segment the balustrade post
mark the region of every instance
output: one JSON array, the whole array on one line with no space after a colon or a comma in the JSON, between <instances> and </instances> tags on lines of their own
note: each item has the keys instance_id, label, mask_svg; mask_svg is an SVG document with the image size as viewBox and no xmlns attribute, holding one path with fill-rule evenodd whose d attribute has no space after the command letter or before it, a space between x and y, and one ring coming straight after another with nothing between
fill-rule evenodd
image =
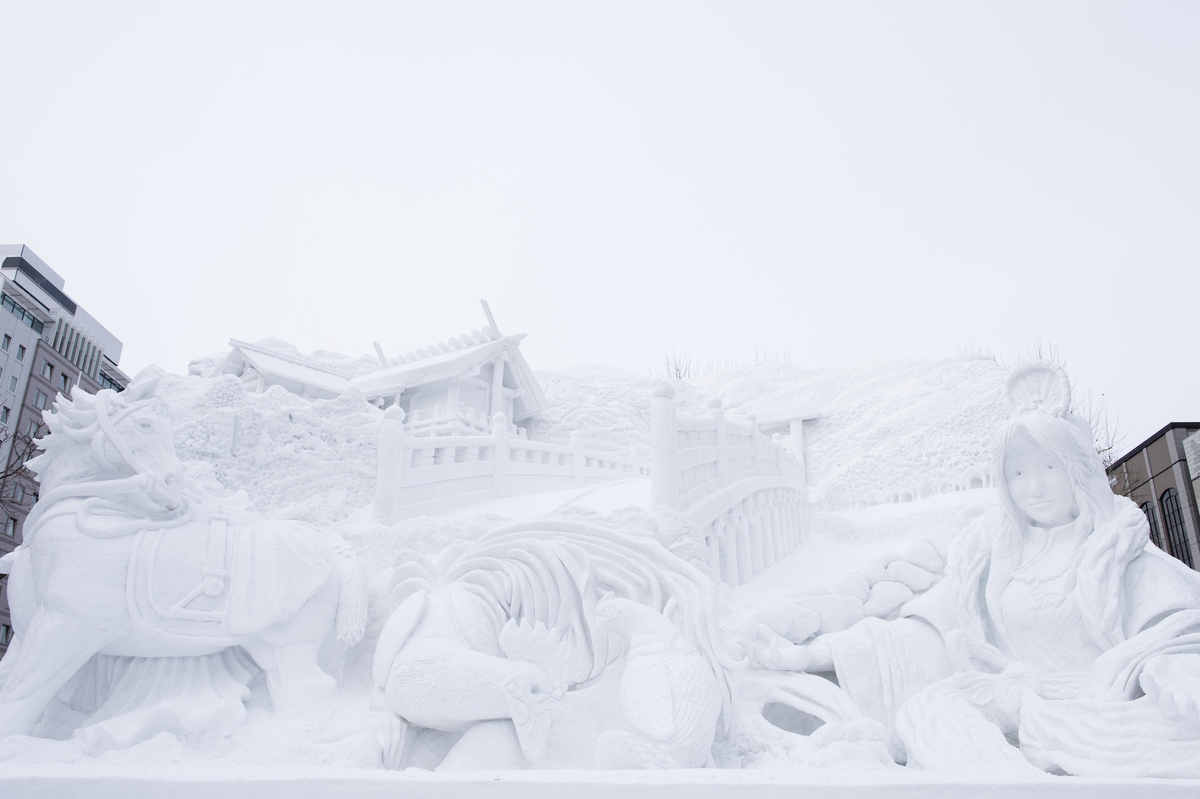
<instances>
[{"instance_id":1,"label":"balustrade post","mask_svg":"<svg viewBox=\"0 0 1200 799\"><path fill-rule=\"evenodd\" d=\"M509 434L506 415L501 412L496 412L492 418L493 464L493 473L492 488L494 492L501 492L505 488L509 457L509 449L508 442Z\"/></svg>"},{"instance_id":2,"label":"balustrade post","mask_svg":"<svg viewBox=\"0 0 1200 799\"><path fill-rule=\"evenodd\" d=\"M731 523L729 516L727 514L717 518L713 528L719 531L719 547L721 551L721 558L722 570L719 575L729 585L735 587L740 584L740 574L735 527Z\"/></svg>"},{"instance_id":3,"label":"balustrade post","mask_svg":"<svg viewBox=\"0 0 1200 799\"><path fill-rule=\"evenodd\" d=\"M730 480L729 458L725 416L722 407L722 401L718 398L711 398L707 404L710 414L716 421L717 475L718 485L722 487L727 486Z\"/></svg>"},{"instance_id":4,"label":"balustrade post","mask_svg":"<svg viewBox=\"0 0 1200 799\"><path fill-rule=\"evenodd\" d=\"M574 486L579 487L584 487L586 480L586 454L581 433L576 430L571 433L570 440L570 445L572 449L573 481Z\"/></svg>"},{"instance_id":5,"label":"balustrade post","mask_svg":"<svg viewBox=\"0 0 1200 799\"><path fill-rule=\"evenodd\" d=\"M770 515L765 502L765 494L760 492L752 496L751 501L753 505L755 517L758 521L762 540L764 568L770 568L782 556L777 546L775 526L771 523Z\"/></svg>"},{"instance_id":6,"label":"balustrade post","mask_svg":"<svg viewBox=\"0 0 1200 799\"><path fill-rule=\"evenodd\" d=\"M800 479L796 481L802 484L806 484L806 472L804 456L804 444L803 419L793 419L790 423L790 448L793 456L798 464L800 472Z\"/></svg>"},{"instance_id":7,"label":"balustrade post","mask_svg":"<svg viewBox=\"0 0 1200 799\"><path fill-rule=\"evenodd\" d=\"M721 572L721 565L720 550L718 538L719 536L717 524L715 522L708 527L709 534L706 539L709 553L709 564L716 578L720 580Z\"/></svg>"},{"instance_id":8,"label":"balustrade post","mask_svg":"<svg viewBox=\"0 0 1200 799\"><path fill-rule=\"evenodd\" d=\"M781 505L784 491L780 490L772 491L771 499L769 505L772 516L775 522L780 544L781 558L791 554L794 549L792 538L792 528L781 510Z\"/></svg>"},{"instance_id":9,"label":"balustrade post","mask_svg":"<svg viewBox=\"0 0 1200 799\"><path fill-rule=\"evenodd\" d=\"M754 506L752 499L748 498L741 502L743 516L745 520L748 539L750 543L750 551L752 570L752 575L760 574L766 567L764 555L764 541L760 522L756 517Z\"/></svg>"},{"instance_id":10,"label":"balustrade post","mask_svg":"<svg viewBox=\"0 0 1200 799\"><path fill-rule=\"evenodd\" d=\"M755 575L754 550L748 515L745 512L744 503L739 503L736 507L736 515L735 523L738 548L739 584L748 583Z\"/></svg>"},{"instance_id":11,"label":"balustrade post","mask_svg":"<svg viewBox=\"0 0 1200 799\"><path fill-rule=\"evenodd\" d=\"M759 428L756 414L749 414L747 418L750 424L751 434L751 438L753 449L753 464L754 474L758 475L762 473L762 453L760 449L759 432Z\"/></svg>"},{"instance_id":12,"label":"balustrade post","mask_svg":"<svg viewBox=\"0 0 1200 799\"><path fill-rule=\"evenodd\" d=\"M792 524L792 519L787 517L787 491L776 491L774 504L775 510L775 516L779 518L779 527L784 533L785 546L789 555L796 550L796 546L799 542L796 535L796 525Z\"/></svg>"},{"instance_id":13,"label":"balustrade post","mask_svg":"<svg viewBox=\"0 0 1200 799\"><path fill-rule=\"evenodd\" d=\"M679 481L677 462L678 449L677 418L674 389L665 381L654 389L651 410L651 507L658 507L663 505L678 509Z\"/></svg>"},{"instance_id":14,"label":"balustrade post","mask_svg":"<svg viewBox=\"0 0 1200 799\"><path fill-rule=\"evenodd\" d=\"M401 407L393 405L385 410L379 438L377 480L374 507L375 516L380 522L390 525L398 521L405 452L404 431L403 422L405 414Z\"/></svg>"}]
</instances>

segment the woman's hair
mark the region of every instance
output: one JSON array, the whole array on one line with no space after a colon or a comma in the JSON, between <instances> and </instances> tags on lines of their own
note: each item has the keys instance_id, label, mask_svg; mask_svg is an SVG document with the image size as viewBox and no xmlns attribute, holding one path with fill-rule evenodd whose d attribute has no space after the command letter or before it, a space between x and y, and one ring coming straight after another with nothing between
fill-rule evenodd
<instances>
[{"instance_id":1,"label":"woman's hair","mask_svg":"<svg viewBox=\"0 0 1200 799\"><path fill-rule=\"evenodd\" d=\"M1145 543L1127 525L1113 523L1118 508L1102 462L1096 451L1090 427L1086 421L1076 416L1034 411L1013 420L1001 427L993 443L992 468L1003 512L1000 531L992 543L989 582L996 580L998 585L1007 584L1020 563L1022 539L1029 529L1031 523L1017 508L1011 496L1006 478L1005 459L1014 439L1026 437L1063 462L1079 510L1076 523L1087 536L1077 568L1067 588L1076 598L1088 636L1105 650L1124 640L1120 614L1121 585L1126 565L1142 551Z\"/></svg>"}]
</instances>

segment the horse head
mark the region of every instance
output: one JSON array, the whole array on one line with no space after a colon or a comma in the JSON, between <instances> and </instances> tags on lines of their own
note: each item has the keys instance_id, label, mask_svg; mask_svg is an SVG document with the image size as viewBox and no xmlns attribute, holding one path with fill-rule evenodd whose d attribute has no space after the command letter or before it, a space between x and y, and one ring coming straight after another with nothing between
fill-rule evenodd
<instances>
[{"instance_id":1,"label":"horse head","mask_svg":"<svg viewBox=\"0 0 1200 799\"><path fill-rule=\"evenodd\" d=\"M52 489L73 484L111 485L116 481L127 483L135 490L120 489L119 493L142 493L154 503L169 510L179 506L183 488L183 472L174 447L169 416L165 405L156 395L158 379L137 382L120 394L106 388L92 395L76 386L68 399L59 395L52 412L43 413L50 434L38 443L45 452L29 462L29 468L38 474L44 496Z\"/></svg>"}]
</instances>

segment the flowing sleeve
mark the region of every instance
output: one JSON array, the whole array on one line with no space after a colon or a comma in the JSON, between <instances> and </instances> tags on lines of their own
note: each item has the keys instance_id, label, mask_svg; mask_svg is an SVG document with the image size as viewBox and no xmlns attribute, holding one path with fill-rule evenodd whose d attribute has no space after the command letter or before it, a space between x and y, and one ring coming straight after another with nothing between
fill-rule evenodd
<instances>
[{"instance_id":1,"label":"flowing sleeve","mask_svg":"<svg viewBox=\"0 0 1200 799\"><path fill-rule=\"evenodd\" d=\"M891 621L869 618L844 631L827 635L839 684L864 714L882 722L892 732L897 711L907 699L926 687L950 675L951 671L942 637L932 625L920 618L910 617Z\"/></svg>"}]
</instances>

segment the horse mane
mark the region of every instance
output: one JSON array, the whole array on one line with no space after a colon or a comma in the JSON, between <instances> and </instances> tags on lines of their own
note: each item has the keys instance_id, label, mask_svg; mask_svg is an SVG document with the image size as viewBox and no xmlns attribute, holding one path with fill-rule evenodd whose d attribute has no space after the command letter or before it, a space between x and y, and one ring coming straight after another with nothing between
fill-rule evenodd
<instances>
[{"instance_id":1,"label":"horse mane","mask_svg":"<svg viewBox=\"0 0 1200 799\"><path fill-rule=\"evenodd\" d=\"M138 404L155 396L158 385L158 379L134 383L121 393L107 389L91 394L78 385L72 387L69 399L61 393L57 394L53 405L41 414L49 432L34 442L42 453L28 461L26 467L40 477L64 455L75 455L81 445L91 446L100 430L96 407L96 402L106 402L110 415L116 416Z\"/></svg>"},{"instance_id":2,"label":"horse mane","mask_svg":"<svg viewBox=\"0 0 1200 799\"><path fill-rule=\"evenodd\" d=\"M394 603L418 590L453 584L477 597L498 633L510 619L520 625L542 624L569 639L581 664L576 683L595 677L621 652L611 647L607 637L593 635L596 601L607 592L646 606L666 616L709 662L720 685L727 727L730 720L731 691L727 672L744 665L725 652L717 626L717 596L715 583L703 572L662 547L656 540L583 524L558 521L540 521L511 526L491 532L457 553L450 553L440 568L425 556L410 551L400 552L390 586Z\"/></svg>"}]
</instances>

